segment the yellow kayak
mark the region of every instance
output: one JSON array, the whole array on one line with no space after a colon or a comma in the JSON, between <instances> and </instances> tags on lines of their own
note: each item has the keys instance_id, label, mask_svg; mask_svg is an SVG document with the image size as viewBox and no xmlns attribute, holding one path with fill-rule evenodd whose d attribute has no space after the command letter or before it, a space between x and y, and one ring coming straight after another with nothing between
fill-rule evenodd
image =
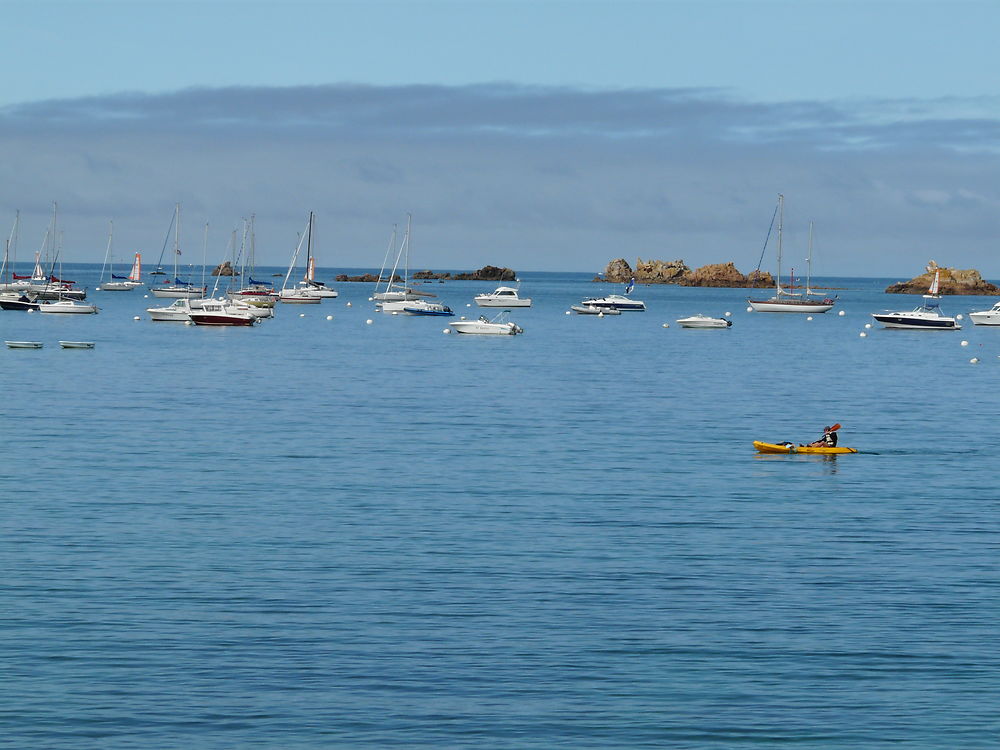
<instances>
[{"instance_id":1,"label":"yellow kayak","mask_svg":"<svg viewBox=\"0 0 1000 750\"><path fill-rule=\"evenodd\" d=\"M758 452L765 453L787 454L791 453L814 454L841 454L858 453L856 449L845 447L829 447L823 446L819 447L799 446L787 443L778 444L774 444L758 441L754 441L753 445Z\"/></svg>"}]
</instances>

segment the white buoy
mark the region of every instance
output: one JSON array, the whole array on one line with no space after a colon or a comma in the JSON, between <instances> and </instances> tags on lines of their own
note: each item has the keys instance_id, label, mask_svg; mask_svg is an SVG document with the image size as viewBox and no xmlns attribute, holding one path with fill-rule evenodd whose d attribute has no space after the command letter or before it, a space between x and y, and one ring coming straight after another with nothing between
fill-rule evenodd
<instances>
[{"instance_id":1,"label":"white buoy","mask_svg":"<svg viewBox=\"0 0 1000 750\"><path fill-rule=\"evenodd\" d=\"M961 320L963 319L963 315L961 314L959 314L955 316L957 320Z\"/></svg>"},{"instance_id":2,"label":"white buoy","mask_svg":"<svg viewBox=\"0 0 1000 750\"><path fill-rule=\"evenodd\" d=\"M971 359L970 358L970 363L973 364L978 364L980 360L976 357L975 357Z\"/></svg>"},{"instance_id":3,"label":"white buoy","mask_svg":"<svg viewBox=\"0 0 1000 750\"><path fill-rule=\"evenodd\" d=\"M859 335L862 339L863 338L867 337L867 333L866 333L862 331Z\"/></svg>"},{"instance_id":4,"label":"white buoy","mask_svg":"<svg viewBox=\"0 0 1000 750\"><path fill-rule=\"evenodd\" d=\"M842 317L845 316L845 312L844 310L840 310L838 313L838 315Z\"/></svg>"},{"instance_id":5,"label":"white buoy","mask_svg":"<svg viewBox=\"0 0 1000 750\"><path fill-rule=\"evenodd\" d=\"M373 322L373 320L371 319L367 319L366 322L366 324L371 325Z\"/></svg>"},{"instance_id":6,"label":"white buoy","mask_svg":"<svg viewBox=\"0 0 1000 750\"><path fill-rule=\"evenodd\" d=\"M373 301L373 297L369 297L368 300L369 301Z\"/></svg>"},{"instance_id":7,"label":"white buoy","mask_svg":"<svg viewBox=\"0 0 1000 750\"><path fill-rule=\"evenodd\" d=\"M189 320L185 321L184 320L184 324L188 326L193 325L193 321Z\"/></svg>"},{"instance_id":8,"label":"white buoy","mask_svg":"<svg viewBox=\"0 0 1000 750\"><path fill-rule=\"evenodd\" d=\"M605 317L604 316L604 312L602 311L598 313L598 317L601 318Z\"/></svg>"},{"instance_id":9,"label":"white buoy","mask_svg":"<svg viewBox=\"0 0 1000 750\"><path fill-rule=\"evenodd\" d=\"M746 309L747 312L752 312L753 310L754 309L750 306L749 305Z\"/></svg>"},{"instance_id":10,"label":"white buoy","mask_svg":"<svg viewBox=\"0 0 1000 750\"><path fill-rule=\"evenodd\" d=\"M138 321L141 319L140 316L134 316L133 320Z\"/></svg>"},{"instance_id":11,"label":"white buoy","mask_svg":"<svg viewBox=\"0 0 1000 750\"><path fill-rule=\"evenodd\" d=\"M346 307L352 307L352 304L349 300L346 304Z\"/></svg>"},{"instance_id":12,"label":"white buoy","mask_svg":"<svg viewBox=\"0 0 1000 750\"><path fill-rule=\"evenodd\" d=\"M446 334L450 334L451 330L450 328L445 328L447 329L443 329L443 333Z\"/></svg>"},{"instance_id":13,"label":"white buoy","mask_svg":"<svg viewBox=\"0 0 1000 750\"><path fill-rule=\"evenodd\" d=\"M26 311L29 313L34 313L35 311L34 309L30 308Z\"/></svg>"},{"instance_id":14,"label":"white buoy","mask_svg":"<svg viewBox=\"0 0 1000 750\"><path fill-rule=\"evenodd\" d=\"M144 299L148 299L149 295L148 294L143 296Z\"/></svg>"},{"instance_id":15,"label":"white buoy","mask_svg":"<svg viewBox=\"0 0 1000 750\"><path fill-rule=\"evenodd\" d=\"M465 319L466 321L466 317L464 316L460 316L460 320L464 321Z\"/></svg>"},{"instance_id":16,"label":"white buoy","mask_svg":"<svg viewBox=\"0 0 1000 750\"><path fill-rule=\"evenodd\" d=\"M724 313L725 318L726 317L731 317L732 313L729 311L728 311Z\"/></svg>"},{"instance_id":17,"label":"white buoy","mask_svg":"<svg viewBox=\"0 0 1000 750\"><path fill-rule=\"evenodd\" d=\"M870 323L866 323L864 327L865 329L869 329L871 328L871 324Z\"/></svg>"},{"instance_id":18,"label":"white buoy","mask_svg":"<svg viewBox=\"0 0 1000 750\"><path fill-rule=\"evenodd\" d=\"M333 316L332 315L328 315L327 317L326 315L326 320L331 321L333 320Z\"/></svg>"},{"instance_id":19,"label":"white buoy","mask_svg":"<svg viewBox=\"0 0 1000 750\"><path fill-rule=\"evenodd\" d=\"M301 317L305 317L305 313L300 313L299 315L300 319Z\"/></svg>"},{"instance_id":20,"label":"white buoy","mask_svg":"<svg viewBox=\"0 0 1000 750\"><path fill-rule=\"evenodd\" d=\"M813 319L813 317L811 316L807 316L806 320L808 321L812 321Z\"/></svg>"},{"instance_id":21,"label":"white buoy","mask_svg":"<svg viewBox=\"0 0 1000 750\"><path fill-rule=\"evenodd\" d=\"M664 328L669 328L669 324L667 323L663 323L662 326Z\"/></svg>"},{"instance_id":22,"label":"white buoy","mask_svg":"<svg viewBox=\"0 0 1000 750\"><path fill-rule=\"evenodd\" d=\"M968 346L969 344L970 343L966 340L962 340L960 343L961 346L964 347Z\"/></svg>"},{"instance_id":23,"label":"white buoy","mask_svg":"<svg viewBox=\"0 0 1000 750\"><path fill-rule=\"evenodd\" d=\"M393 311L392 310L391 315L395 316L398 315L398 311Z\"/></svg>"},{"instance_id":24,"label":"white buoy","mask_svg":"<svg viewBox=\"0 0 1000 750\"><path fill-rule=\"evenodd\" d=\"M471 307L471 303L467 303L466 306L467 308Z\"/></svg>"},{"instance_id":25,"label":"white buoy","mask_svg":"<svg viewBox=\"0 0 1000 750\"><path fill-rule=\"evenodd\" d=\"M565 313L566 315L570 315L571 313L571 311L567 310Z\"/></svg>"}]
</instances>

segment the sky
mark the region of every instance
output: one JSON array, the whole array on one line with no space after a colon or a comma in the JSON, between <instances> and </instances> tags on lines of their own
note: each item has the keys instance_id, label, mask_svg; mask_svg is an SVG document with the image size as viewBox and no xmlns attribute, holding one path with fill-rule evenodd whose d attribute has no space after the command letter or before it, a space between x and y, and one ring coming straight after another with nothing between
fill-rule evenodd
<instances>
[{"instance_id":1,"label":"sky","mask_svg":"<svg viewBox=\"0 0 1000 750\"><path fill-rule=\"evenodd\" d=\"M691 267L732 260L741 270L774 269L773 246L763 247L779 192L785 196L784 269L804 263L809 222L814 223L814 274L910 278L930 260L1000 279L1000 96L996 82L1000 2L905 0L731 0L386 2L205 2L0 1L5 21L0 53L0 237L20 214L17 261L26 264L40 246L57 202L64 261L101 262L114 220L114 253L119 262L141 249L148 265L161 254L176 202L181 204L181 247L187 263L224 260L233 233L253 213L259 263L286 266L311 210L316 212L316 253L319 266L379 268L393 227L412 215L411 267L470 270L490 263L525 271L600 271L613 258L683 260Z\"/></svg>"}]
</instances>

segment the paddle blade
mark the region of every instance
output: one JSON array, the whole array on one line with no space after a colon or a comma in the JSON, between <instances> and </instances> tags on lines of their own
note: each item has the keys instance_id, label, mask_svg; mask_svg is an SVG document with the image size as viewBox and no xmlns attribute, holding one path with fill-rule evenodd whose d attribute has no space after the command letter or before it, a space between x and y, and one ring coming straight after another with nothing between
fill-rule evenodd
<instances>
[{"instance_id":1,"label":"paddle blade","mask_svg":"<svg viewBox=\"0 0 1000 750\"><path fill-rule=\"evenodd\" d=\"M831 431L835 431L840 430L842 426L839 422L831 427Z\"/></svg>"}]
</instances>

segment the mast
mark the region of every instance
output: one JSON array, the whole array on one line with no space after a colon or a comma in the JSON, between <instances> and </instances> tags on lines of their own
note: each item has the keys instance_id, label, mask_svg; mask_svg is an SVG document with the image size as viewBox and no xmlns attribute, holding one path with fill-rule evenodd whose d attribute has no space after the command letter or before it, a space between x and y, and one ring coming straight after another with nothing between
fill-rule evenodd
<instances>
[{"instance_id":1,"label":"mast","mask_svg":"<svg viewBox=\"0 0 1000 750\"><path fill-rule=\"evenodd\" d=\"M777 247L777 268L776 291L779 296L783 292L780 285L781 271L782 249L783 213L783 195L779 193L778 198L779 217L778 222Z\"/></svg>"},{"instance_id":2,"label":"mast","mask_svg":"<svg viewBox=\"0 0 1000 750\"><path fill-rule=\"evenodd\" d=\"M313 255L312 251L314 220L314 212L310 211L308 230L307 252L306 267L304 279L311 282L313 273Z\"/></svg>"},{"instance_id":3,"label":"mast","mask_svg":"<svg viewBox=\"0 0 1000 750\"><path fill-rule=\"evenodd\" d=\"M807 266L807 274L805 294L808 295L813 294L811 287L811 262L813 239L813 222L810 220L809 227L808 243Z\"/></svg>"},{"instance_id":4,"label":"mast","mask_svg":"<svg viewBox=\"0 0 1000 750\"><path fill-rule=\"evenodd\" d=\"M110 256L112 244L113 228L113 221L109 221L109 237L101 273L101 279L104 280L104 273ZM113 263L112 261L111 270L112 278L113 280Z\"/></svg>"},{"instance_id":5,"label":"mast","mask_svg":"<svg viewBox=\"0 0 1000 750\"><path fill-rule=\"evenodd\" d=\"M180 254L179 245L179 226L180 222L179 209L179 203L175 203L175 207L174 258L174 282L176 285L178 278L178 258Z\"/></svg>"}]
</instances>

